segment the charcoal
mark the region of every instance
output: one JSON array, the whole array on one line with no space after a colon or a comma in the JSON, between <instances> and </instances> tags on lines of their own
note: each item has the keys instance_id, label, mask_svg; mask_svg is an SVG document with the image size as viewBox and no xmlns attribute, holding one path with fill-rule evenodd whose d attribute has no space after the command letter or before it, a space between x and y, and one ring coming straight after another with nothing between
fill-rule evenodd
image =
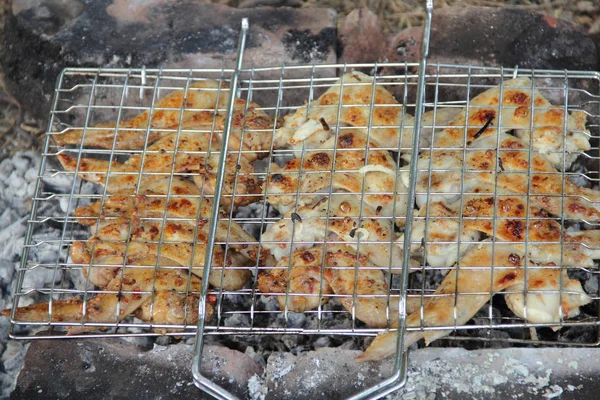
<instances>
[{"instance_id":1,"label":"charcoal","mask_svg":"<svg viewBox=\"0 0 600 400\"><path fill-rule=\"evenodd\" d=\"M226 316L224 319L223 325L229 327L246 327L250 326L249 319L248 315L242 314L231 314L233 315Z\"/></svg>"},{"instance_id":2,"label":"charcoal","mask_svg":"<svg viewBox=\"0 0 600 400\"><path fill-rule=\"evenodd\" d=\"M313 345L315 348L330 347L331 347L331 338L327 337L321 337L317 339L316 339Z\"/></svg>"},{"instance_id":3,"label":"charcoal","mask_svg":"<svg viewBox=\"0 0 600 400\"><path fill-rule=\"evenodd\" d=\"M569 327L562 328L558 335L558 341L568 342L573 343L596 343L598 339L598 328L593 326L567 326Z\"/></svg>"}]
</instances>

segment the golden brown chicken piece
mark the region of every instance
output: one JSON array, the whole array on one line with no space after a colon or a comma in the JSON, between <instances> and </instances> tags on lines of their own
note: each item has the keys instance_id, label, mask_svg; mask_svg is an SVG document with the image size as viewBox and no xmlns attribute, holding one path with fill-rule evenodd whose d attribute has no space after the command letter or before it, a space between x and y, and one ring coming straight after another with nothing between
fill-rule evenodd
<instances>
[{"instance_id":1,"label":"golden brown chicken piece","mask_svg":"<svg viewBox=\"0 0 600 400\"><path fill-rule=\"evenodd\" d=\"M367 142L365 134L358 130L343 130L337 138L333 137L327 140L319 149L308 152L301 157L289 161L282 169L275 164L271 164L271 172L267 178L264 189L267 194L269 202L284 213L288 211L296 204L300 206L314 203L320 197L318 193L333 190L341 190L361 196L364 189L364 202L373 208L381 207L387 210L393 207L394 199L394 190L396 178L396 164L387 150L367 150ZM295 195L299 192L299 198Z\"/></svg>"},{"instance_id":2,"label":"golden brown chicken piece","mask_svg":"<svg viewBox=\"0 0 600 400\"><path fill-rule=\"evenodd\" d=\"M172 128L178 126L181 119L185 121L190 119L194 111L189 111L190 108L213 116L227 101L227 86L215 80L206 80L190 85L187 94L182 90L177 90L155 101L155 109L151 115L149 110L144 112L129 120L119 122L119 134L116 140L116 149L133 149L143 147L146 142L146 130L149 126L153 128ZM105 123L95 128L91 127L85 132L81 129L69 129L64 133L53 136L59 146L70 144L81 144L83 139L83 146L91 146L111 149L113 145L116 124ZM182 118L181 113L184 100L186 109Z\"/></svg>"},{"instance_id":3,"label":"golden brown chicken piece","mask_svg":"<svg viewBox=\"0 0 600 400\"><path fill-rule=\"evenodd\" d=\"M82 206L75 210L74 215L78 218L78 222L85 225L94 225L106 218L148 218L177 220L188 223L196 223L201 227L205 225L211 217L213 200L203 196L201 190L189 180L182 177L166 177L151 184L141 186L137 196L106 196L103 201L97 201L87 206ZM254 261L259 261L260 265L275 265L268 251L262 248L259 255L256 239L243 230L241 226L234 221L227 221L229 215L223 212L220 217L224 219L218 223L216 237L217 241L229 243L229 248L237 251Z\"/></svg>"},{"instance_id":4,"label":"golden brown chicken piece","mask_svg":"<svg viewBox=\"0 0 600 400\"><path fill-rule=\"evenodd\" d=\"M200 293L201 285L200 279L181 270L171 269L155 269L156 259L146 258L135 262L135 266L129 265L108 283L102 292L84 299L76 298L37 304L16 309L15 320L34 322L60 322L68 325L67 330L69 335L81 334L99 329L108 328L107 324L113 324L123 320L141 307L147 307L147 303L152 300L153 295L158 300L157 307L157 317L161 317L160 312L163 299L175 296L183 296L184 304L175 304L179 309L173 308L172 313L181 315L183 309L183 318L179 318L178 322L190 324L197 322L197 313L184 311L194 302L186 299L186 295L192 299ZM210 319L214 311L212 304L208 302L206 318ZM148 322L152 322L152 314L141 312L140 316ZM10 310L3 310L4 316L10 316ZM95 325L83 327L82 323Z\"/></svg>"},{"instance_id":5,"label":"golden brown chicken piece","mask_svg":"<svg viewBox=\"0 0 600 400\"><path fill-rule=\"evenodd\" d=\"M115 194L136 194L140 172L142 173L141 185L148 186L171 174L184 174L193 178L199 188L203 189L206 194L215 194L216 174L219 168L219 155L220 143L214 140L211 145L209 133L193 134L183 133L178 137L174 134L166 135L149 147L146 153L133 155L125 162L100 160L91 158L77 158L62 154L56 155L66 171L76 172L82 179L105 186L108 193ZM235 194L235 206L248 204L259 199L260 187L254 174L254 168L246 159L235 154L229 154L226 163L226 173L224 177L222 205L227 208L231 206L232 198Z\"/></svg>"},{"instance_id":6,"label":"golden brown chicken piece","mask_svg":"<svg viewBox=\"0 0 600 400\"><path fill-rule=\"evenodd\" d=\"M321 245L304 250L296 250L290 258L285 256L271 269L260 272L257 282L258 289L264 294L272 294L277 300L281 309L293 312L302 312L314 309L329 301L332 289L322 275L323 253Z\"/></svg>"},{"instance_id":7,"label":"golden brown chicken piece","mask_svg":"<svg viewBox=\"0 0 600 400\"><path fill-rule=\"evenodd\" d=\"M503 82L501 109L499 105L501 87L491 88L471 99L467 107L451 120L448 124L454 127L444 129L442 134L436 134L433 147L440 149L462 149L465 145L469 146L479 137L495 136L515 129L518 135L525 139L533 139L531 148L545 155L555 168L563 169L563 154L565 165L569 166L579 154L591 148L589 142L590 134L585 128L585 116L582 112L567 113L560 107L552 105L538 90L532 91L532 83L529 78L523 77ZM501 117L502 126L497 126ZM567 131L563 134L565 124ZM483 126L488 127L481 132Z\"/></svg>"},{"instance_id":8,"label":"golden brown chicken piece","mask_svg":"<svg viewBox=\"0 0 600 400\"><path fill-rule=\"evenodd\" d=\"M365 323L370 327L375 328L380 328L388 326L388 303L389 289L386 283L382 270L362 269L360 264L356 269L354 265L339 265L334 268L326 268L323 275L346 310L355 318ZM394 314L389 317L393 318Z\"/></svg>"},{"instance_id":9,"label":"golden brown chicken piece","mask_svg":"<svg viewBox=\"0 0 600 400\"><path fill-rule=\"evenodd\" d=\"M83 142L83 147L98 147L108 149L113 149L124 150L140 149L166 135L171 134L180 126L182 130L203 130L209 133L213 131L221 137L226 119L226 111L229 94L226 84L213 80L205 80L191 85L185 94L183 90L177 90L156 101L153 113L146 111L127 121L121 121L115 138L115 123L106 123L93 127L88 127L85 132L81 129L68 129L64 133L53 136L58 145L63 146L70 144L79 145ZM274 122L257 104L236 98L229 149L236 151L244 150L244 156L250 161L267 155L271 145L271 139ZM182 106L185 99L185 108L181 117Z\"/></svg>"},{"instance_id":10,"label":"golden brown chicken piece","mask_svg":"<svg viewBox=\"0 0 600 400\"><path fill-rule=\"evenodd\" d=\"M337 193L328 198L324 198L315 204L301 207L296 211L291 211L285 214L281 220L271 224L261 236L261 242L263 247L271 252L277 260L281 260L284 256L289 256L292 251L290 246L293 239L293 250L309 248L317 243L321 243L327 238L328 242L340 242L367 257L375 265L391 269L395 273L400 273L402 264L400 248L394 244L395 237L392 219L379 216L381 210L373 209L367 204L361 204L360 197L341 193Z\"/></svg>"},{"instance_id":11,"label":"golden brown chicken piece","mask_svg":"<svg viewBox=\"0 0 600 400\"><path fill-rule=\"evenodd\" d=\"M563 319L573 318L579 315L581 306L591 303L592 299L586 294L579 280L569 278L565 269L546 267L535 268L529 267L527 273L527 284L518 283L505 289L504 297L509 308L519 317L529 322L542 324L561 323ZM552 329L557 330L562 327L557 326Z\"/></svg>"},{"instance_id":12,"label":"golden brown chicken piece","mask_svg":"<svg viewBox=\"0 0 600 400\"><path fill-rule=\"evenodd\" d=\"M425 239L427 263L434 267L450 267L471 246L480 240L480 233L511 243L517 248L524 252L526 238L528 257L534 261L544 263L554 263L558 265L586 267L594 268L593 258L598 258L600 246L599 235L595 230L584 231L575 235L564 230L558 222L552 219L540 208L530 204L528 221L526 196L507 194L501 191L494 192L494 187L482 186L474 189L475 194L465 195L453 204L448 205L442 202L435 202L423 207L418 214L419 219L413 224L411 253L421 251L421 241ZM458 234L462 226L462 235ZM561 237L564 242L561 246Z\"/></svg>"},{"instance_id":13,"label":"golden brown chicken piece","mask_svg":"<svg viewBox=\"0 0 600 400\"><path fill-rule=\"evenodd\" d=\"M524 257L518 250L507 244L488 242L482 242L480 246L475 247L470 250L461 258L458 268L450 271L435 292L433 296L426 298L422 309L409 315L406 321L406 327L426 327L459 326L464 325L490 299L490 295L499 292L508 287L517 283L523 279L523 268ZM396 331L378 335L367 350L356 358L359 362L383 359L395 353L397 336ZM428 332L418 331L411 331L406 333L404 339L405 349L425 336L426 344L448 334L450 330L433 330ZM393 326L397 326L397 321Z\"/></svg>"},{"instance_id":14,"label":"golden brown chicken piece","mask_svg":"<svg viewBox=\"0 0 600 400\"><path fill-rule=\"evenodd\" d=\"M152 230L150 234L140 234L132 232L128 241L119 238L127 235L129 225L126 221L121 228L115 224L109 228L116 234L104 233L85 242L75 242L72 247L71 252L72 261L84 267L84 274L88 275L87 269L96 270L90 277L108 277L112 274L118 274L119 269L114 266L106 266L103 257L115 257L121 255L127 255L128 259L135 259L146 256L159 257L174 266L190 269L196 276L202 276L206 251L205 242L197 241L195 245L188 242L176 240L178 233L167 233L162 236L166 243L159 244L158 240L161 230L156 231ZM215 246L213 253L213 264L209 277L209 281L213 286L221 287L225 290L238 290L243 287L250 277L249 264L247 259L225 257L225 251L219 246ZM101 281L91 282L101 287L106 282ZM145 227L141 224L134 228L138 232ZM206 239L205 233L198 233L199 239ZM125 233L121 234L121 229L125 229ZM162 230L165 232L172 227Z\"/></svg>"},{"instance_id":15,"label":"golden brown chicken piece","mask_svg":"<svg viewBox=\"0 0 600 400\"><path fill-rule=\"evenodd\" d=\"M135 313L136 318L149 322L155 325L187 325L196 324L199 316L198 312L200 299L198 294L190 294L186 296L184 293L178 293L171 291L160 291L155 294L154 298L150 298L137 309ZM207 302L205 321L211 319L214 312L213 304L215 299L210 297ZM154 331L164 334L175 330L171 329L166 329L154 327Z\"/></svg>"},{"instance_id":16,"label":"golden brown chicken piece","mask_svg":"<svg viewBox=\"0 0 600 400\"><path fill-rule=\"evenodd\" d=\"M517 194L530 195L533 202L553 215L592 221L600 221L600 191L577 186L567 177L557 171L543 155L535 153L529 154L527 144L513 136L503 134L498 138L491 137L475 141L472 145L473 151L467 152L465 179L477 180L490 184L495 184L504 189ZM499 151L482 150L496 145L499 141ZM501 164L497 170L495 164ZM564 196L555 196L562 193Z\"/></svg>"},{"instance_id":17,"label":"golden brown chicken piece","mask_svg":"<svg viewBox=\"0 0 600 400\"><path fill-rule=\"evenodd\" d=\"M394 297L390 295L383 271L371 268L367 258L357 254L346 245L332 244L325 245L327 250L323 254L323 246L318 245L304 250L295 250L290 261L289 257L283 257L276 267L261 273L258 279L258 289L265 294L271 293L277 300L282 311L303 312L314 309L327 302L335 295L347 311L354 317L372 327L383 327L388 325L388 307L392 318L398 313L392 302ZM410 300L411 307L415 308L415 300ZM395 302L399 302L396 295Z\"/></svg>"},{"instance_id":18,"label":"golden brown chicken piece","mask_svg":"<svg viewBox=\"0 0 600 400\"><path fill-rule=\"evenodd\" d=\"M470 191L480 177L494 181L494 174L489 173L489 169L506 170L508 176L519 180L507 184L514 186L510 190L516 193L523 193L523 184L527 182L527 177L523 172L529 169L528 151L532 150L532 173L547 172L549 175L531 179L550 180L563 179L556 171L563 168L562 154L568 154L565 166L569 167L576 156L591 148L588 141L590 134L585 128L585 115L575 111L572 116L559 111L537 91L532 95L531 82L527 77L503 82L501 116L498 112L500 92L500 87L491 88L470 100L468 107L446 123L451 126L436 133L432 153L424 152L417 163L419 168L417 203L420 209L427 201L443 201L451 203L458 199L461 193ZM482 149L466 152L467 160L485 153L488 159L476 165L467 166L464 172L463 147ZM532 108L532 97L535 111L533 118L534 135L531 143L530 127ZM506 135L506 131L514 129L524 140ZM484 169L480 175L467 173L471 169L481 171L477 167ZM406 168L401 174L403 180L408 184L408 176ZM562 133L565 115L567 119L567 134ZM468 129L464 128L467 111L468 115ZM542 194L554 195L558 192L554 190ZM535 197L541 204L548 199ZM581 206L580 202L573 202L575 208ZM499 142L503 151L496 152ZM503 161L496 162L500 155ZM578 195L587 193L566 193ZM500 116L502 125L498 127Z\"/></svg>"},{"instance_id":19,"label":"golden brown chicken piece","mask_svg":"<svg viewBox=\"0 0 600 400\"><path fill-rule=\"evenodd\" d=\"M421 209L427 201L431 202L442 201L446 203L452 203L459 199L461 193L468 192L483 184L496 185L501 189L519 195L529 195L532 203L558 217L564 216L568 219L582 219L589 222L600 222L600 191L577 186L555 168L545 156L537 152L530 152L528 145L519 138L506 134L475 139L465 152L466 156L463 161L463 151L439 151L434 154L434 158L430 158L426 155L420 157L418 163L419 173L417 179L417 204ZM408 182L408 173L405 168L400 174L405 183Z\"/></svg>"},{"instance_id":20,"label":"golden brown chicken piece","mask_svg":"<svg viewBox=\"0 0 600 400\"><path fill-rule=\"evenodd\" d=\"M344 75L319 98L308 106L302 107L293 115L287 118L281 132L275 133L275 141L279 144L287 142L293 146L309 139L314 143L320 139L310 139L313 135L322 136L323 127L335 128L339 125L346 125L358 128L368 134L375 147L385 148L397 151L401 148L405 150L412 150L414 119L381 84L374 82L373 78L360 72L351 72Z\"/></svg>"},{"instance_id":21,"label":"golden brown chicken piece","mask_svg":"<svg viewBox=\"0 0 600 400\"><path fill-rule=\"evenodd\" d=\"M87 302L85 315L80 319L81 322L106 323L113 323L121 321L133 313L151 298L153 292L170 291L185 293L189 290L199 295L201 288L201 280L181 270L170 269L157 271L153 268L144 268L126 267L124 272L120 274L105 287L103 291L115 293L100 293ZM96 330L96 327L72 326L67 328L68 334L74 335ZM151 259L140 260L140 265L150 265L155 261ZM207 317L212 316L213 310L207 312Z\"/></svg>"},{"instance_id":22,"label":"golden brown chicken piece","mask_svg":"<svg viewBox=\"0 0 600 400\"><path fill-rule=\"evenodd\" d=\"M530 291L527 295L527 302L532 301L527 318L530 322L550 323L559 322L558 307L559 291L563 292L561 307L565 318L577 315L579 306L586 304L590 301L578 281L570 280L563 270L563 283L561 288L559 275L561 271L552 265L536 264L528 261L527 273L525 275L523 254L511 245L498 242L482 242L479 246L473 247L461 258L458 268L450 271L432 296L426 298L422 309L412 313L406 318L406 326L411 328L426 327L457 327L463 325L471 319L481 307L487 303L491 295L506 290L510 292L506 295L509 306L518 315L524 317L522 289ZM379 335L365 352L358 357L356 361L380 360L396 353L397 332L388 332ZM425 331L414 330L406 332L404 339L404 348L408 347L422 338L428 344L448 334L451 330L438 329ZM523 284L527 275L527 286ZM398 327L397 322L392 326ZM543 294L543 290L550 291Z\"/></svg>"},{"instance_id":23,"label":"golden brown chicken piece","mask_svg":"<svg viewBox=\"0 0 600 400\"><path fill-rule=\"evenodd\" d=\"M329 139L337 133L336 126L330 126L326 123L325 119L319 120L321 127L316 126L312 134L303 140L296 142L293 138L297 128L307 122L308 117L306 107L301 107L293 114L289 114L285 116L283 126L276 130L274 136L274 140L275 148L290 148L299 157L301 150L310 150L319 148ZM430 143L433 133L434 126L438 131L446 125L459 113L461 112L461 108L455 107L441 108L426 112L422 115L421 146L426 148ZM409 160L411 152L405 150L402 158ZM408 144L412 137L412 131L411 134L402 140ZM406 115L406 123L413 123L410 115ZM373 144L379 144L376 140L372 138ZM383 145L387 149L391 149L391 146ZM411 129L410 127L404 130L404 132ZM339 129L341 133L345 129Z\"/></svg>"}]
</instances>

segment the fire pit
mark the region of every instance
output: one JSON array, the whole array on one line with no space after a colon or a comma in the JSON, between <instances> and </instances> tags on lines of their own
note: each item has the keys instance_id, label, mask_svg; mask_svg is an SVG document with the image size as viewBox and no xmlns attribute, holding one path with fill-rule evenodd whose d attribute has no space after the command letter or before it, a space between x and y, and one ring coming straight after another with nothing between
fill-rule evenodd
<instances>
[{"instance_id":1,"label":"fire pit","mask_svg":"<svg viewBox=\"0 0 600 400\"><path fill-rule=\"evenodd\" d=\"M99 236L100 222L117 218L109 214L111 202L110 169L104 171L87 160L110 160L117 175L133 174L119 167L135 157L148 158L162 153L148 148L154 131L171 129L178 140L187 130L148 126L143 128L119 126L128 132L142 131L141 148L118 148L115 128L106 125L101 128L114 131L108 148L87 144L55 145L67 133L80 131L93 137L103 122L130 120L141 113L177 110L180 125L188 112L212 112L210 126L194 133L223 134L241 127L243 143L244 134L272 133L280 127L280 118L302 109L304 97L310 104L333 86L344 92L344 77L341 82L328 76L343 76L355 67L377 68L377 65L295 66L293 77L288 77L286 67L189 70L113 69L68 69L60 76L27 235L27 245L17 280L16 308L34 301L53 300L43 311L46 317L36 321L16 316L11 335L31 338L37 330L24 325L52 329L37 337L52 338L65 327L75 327L76 336L90 336L88 326L109 329L101 336L124 336L147 346L155 341L155 351L170 341L163 338L153 339L164 333L193 341L199 328L195 365L200 369L193 372L204 388L218 394L223 389L244 396L201 366L201 360L211 359L212 345L217 343L246 351L249 361L245 368L253 372L263 360L270 359L266 369L266 381L281 383L282 396L291 381L304 382L325 391L318 374L307 376L296 371L310 370L311 356L316 369L336 369L335 357L323 358L310 353L307 359L302 354L313 349L339 347L346 350L365 349L373 336L395 326L370 327L362 322L357 301L365 296L355 288L349 293L326 291L321 280L316 294L319 305L304 312L296 312L289 301L299 294L287 289L271 291L270 296L259 290L260 277L274 266L262 260L261 246L288 244L288 241L256 242L287 211L275 212L269 193L242 193L236 208L237 186L244 176L256 176L263 186L283 180L280 170L290 159L310 157L306 150L277 149L272 139L266 149L237 149L238 163L233 172L233 195L225 185L223 195L217 174L215 193L202 192L196 198L226 200L223 213L217 215L227 226L225 240L217 237L216 230L207 231L207 249L216 244L226 251L248 252L251 264L211 264L223 277L231 271L248 270L252 272L248 282L235 289L206 282L200 291L191 286L178 290L187 297L196 295L201 304L200 313L215 313L197 327L189 308L177 324L144 317L143 311L137 317L113 321L88 320L84 317L55 319L60 302L74 296L86 303L109 292L119 297L137 293L150 293L153 300L161 294L152 289L96 289L88 270L82 279L81 271L93 267L124 271L131 267L140 269L152 267L154 274L179 270L181 267L172 263L141 264L137 260L94 263L73 261L73 249L91 236L86 228L81 227L82 220L93 218L98 226L93 234ZM362 82L361 75L348 75L359 82L346 82L347 87L370 87L372 94L381 87L395 93L402 116L416 114L417 120L428 111L440 114L470 106L471 98L500 85L500 91L510 90L500 84L512 78L529 78L531 89L539 90L562 114L584 112L592 147L587 152L592 163L584 160L573 166L568 179L579 178L578 184L593 188L598 169L594 162L598 145L595 74L431 64L421 74L404 72L418 69L416 64L398 63L383 66L390 69L403 71ZM598 299L597 273L592 267L571 267L565 275L558 274L561 283L553 292L532 292L532 294L554 294L563 297L577 294L570 289L563 289L562 282L579 281L590 300L584 303L576 319L561 314L559 320L524 323L501 296L492 296L492 288L485 294L489 303L464 327L455 318L452 325L408 327L407 336L424 328L432 331L459 327L458 333L434 345L453 346L457 341L469 349L479 340L484 346L513 345L579 345L597 344ZM389 275L385 283L390 289L385 294L374 293L385 300L389 322L394 323L393 305L417 300L421 306L437 295L434 292L443 277L442 268L431 268L425 264L390 264L382 269L393 274L401 269L414 271L409 279L408 275ZM264 112L274 124L252 128L243 124L236 128L230 101L214 108L195 108L184 103L170 109L159 100L181 89L189 98L194 92L239 97L243 122L249 120L250 113ZM403 372L401 351L395 351L399 365L348 366L348 374L356 377L357 385L346 393L349 395L385 382L386 378ZM147 198L166 199L178 197L169 190L139 193L141 180L138 180L134 201L143 203ZM253 160L253 172L244 172L240 154L268 154L270 163ZM249 384L251 394L259 398L269 383L265 382L265 377L252 373ZM410 142L395 146L365 147L367 154L370 150L401 153L413 148ZM539 372L530 375L531 366L523 367L521 363L512 364L517 373L527 369L523 379L549 380L550 376ZM391 248L404 230L410 231L411 213L399 217L409 226L397 228L387 243ZM176 162L166 176L170 176L169 189L175 185L173 176L194 177L194 171L176 171ZM101 214L77 214L77 208L101 203ZM288 219L293 227L309 222L305 214L293 212ZM239 240L230 233L234 222L252 236ZM566 229L591 230L594 224L561 222ZM490 388L505 383L504 377L487 376L482 378ZM358 240L357 246L373 244L357 229L349 237ZM319 122L326 132L333 127L343 133L345 128L334 121ZM140 220L161 220L164 227L170 216L139 215ZM422 130L447 129L446 123L423 123ZM409 241L404 245L422 245L426 255L434 242ZM323 192L294 190L292 193L299 200L300 196L323 194ZM553 396L559 390L542 382L543 394ZM404 122L394 129L409 133L415 122ZM326 240L332 244L346 244L350 239L329 236ZM392 159L408 171L411 162L400 157ZM421 372L434 368L435 360L424 360ZM209 269L193 272L209 282ZM170 241L162 232L156 242L160 246ZM576 384L560 385L573 393L579 390ZM359 194L362 199L372 194L363 186ZM372 121L357 127L375 131ZM374 112L374 96L364 102ZM190 222L190 216L176 216L177 221ZM533 239L525 242L532 247L540 244ZM315 245L315 239L295 245ZM500 161L496 173L506 172ZM512 294L524 293L522 289L512 288ZM344 108L337 105L338 121ZM298 201L292 203L297 211L302 207ZM322 69L333 71L322 75L316 73ZM249 253L257 246L254 261ZM431 190L416 195L438 194ZM474 389L454 388L459 393ZM134 228L133 222L127 222L129 232ZM369 172L385 173L382 167ZM105 188L85 181L104 183ZM211 220L203 215L193 220ZM382 270L367 264L367 270ZM217 115L230 116L219 122ZM358 266L349 266L358 275ZM217 82L207 90L207 82ZM215 370L223 369L217 360ZM556 244L565 245L561 236ZM331 200L335 194L325 191ZM271 393L278 393L276 384Z\"/></svg>"}]
</instances>

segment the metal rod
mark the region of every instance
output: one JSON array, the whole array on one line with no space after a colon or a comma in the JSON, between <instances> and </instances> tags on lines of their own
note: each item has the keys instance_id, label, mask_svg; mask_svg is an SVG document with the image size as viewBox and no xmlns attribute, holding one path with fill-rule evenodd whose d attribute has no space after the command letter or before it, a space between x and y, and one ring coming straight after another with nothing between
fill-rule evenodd
<instances>
[{"instance_id":1,"label":"metal rod","mask_svg":"<svg viewBox=\"0 0 600 400\"><path fill-rule=\"evenodd\" d=\"M241 28L238 45L236 65L231 80L226 121L223 134L222 145L219 158L219 167L217 174L213 205L206 250L202 284L202 292L200 298L197 332L192 369L195 385L214 397L226 399L236 397L204 377L200 370L202 358L204 325L205 323L207 294L209 289L209 277L213 260L213 250L219 215L219 209L226 164L229 139L232 126L236 95L239 79L239 74L242 68L243 58L249 26L248 18L243 18L241 22Z\"/></svg>"},{"instance_id":2,"label":"metal rod","mask_svg":"<svg viewBox=\"0 0 600 400\"><path fill-rule=\"evenodd\" d=\"M354 400L366 398L379 398L404 386L406 382L408 355L404 351L404 337L406 325L406 296L408 285L408 269L410 261L411 238L414 209L411 205L416 202L417 164L421 130L421 126L425 93L425 82L431 25L433 6L433 0L427 0L426 13L418 78L414 130L412 144L413 152L410 162L410 182L408 186L408 199L409 207L407 208L402 258L402 280L400 290L400 300L398 315L398 325L396 347L396 355L394 361L394 371L388 379L350 398Z\"/></svg>"},{"instance_id":3,"label":"metal rod","mask_svg":"<svg viewBox=\"0 0 600 400\"><path fill-rule=\"evenodd\" d=\"M412 146L415 153L410 162L410 182L408 188L408 194L409 204L414 204L416 196L416 184L418 175L417 170L418 153L421 131L423 108L426 87L425 81L430 38L433 7L433 0L427 0L426 7L426 13L419 70L415 115L415 122ZM410 206L407 209L404 241L403 264L403 268L406 272L402 274L401 293L401 300L399 310L399 332L397 342L397 352L395 363L396 368L402 368L401 374L398 378L405 382L406 376L407 362L402 362L401 354L404 350L404 336L406 325L406 295L408 284L408 268L410 260L410 251L414 208Z\"/></svg>"}]
</instances>

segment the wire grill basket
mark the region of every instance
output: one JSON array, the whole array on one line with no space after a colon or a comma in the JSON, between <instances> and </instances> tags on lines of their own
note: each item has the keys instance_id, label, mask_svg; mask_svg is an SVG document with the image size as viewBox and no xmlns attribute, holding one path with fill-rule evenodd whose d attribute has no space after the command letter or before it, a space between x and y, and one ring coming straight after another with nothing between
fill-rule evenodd
<instances>
[{"instance_id":1,"label":"wire grill basket","mask_svg":"<svg viewBox=\"0 0 600 400\"><path fill-rule=\"evenodd\" d=\"M598 179L600 108L599 74L569 71L547 71L426 64L427 39L420 64L367 64L242 68L245 32L242 28L237 68L208 70L110 69L65 69L58 82L15 292L11 337L33 339L31 325L68 333L72 336L197 335L194 377L198 387L220 398L232 396L199 373L204 339L210 335L343 335L368 338L382 333L382 346L397 358L392 375L356 397L382 396L405 383L405 347L423 337L429 342L453 332L447 339L492 340L532 344L590 345L598 343L598 276L594 261L600 254ZM371 78L351 71L383 69L402 72ZM22 313L18 310L34 301L47 301ZM584 331L585 341L570 338L574 331ZM430 4L425 34L428 38L431 8ZM125 121L117 127L109 121Z\"/></svg>"}]
</instances>

